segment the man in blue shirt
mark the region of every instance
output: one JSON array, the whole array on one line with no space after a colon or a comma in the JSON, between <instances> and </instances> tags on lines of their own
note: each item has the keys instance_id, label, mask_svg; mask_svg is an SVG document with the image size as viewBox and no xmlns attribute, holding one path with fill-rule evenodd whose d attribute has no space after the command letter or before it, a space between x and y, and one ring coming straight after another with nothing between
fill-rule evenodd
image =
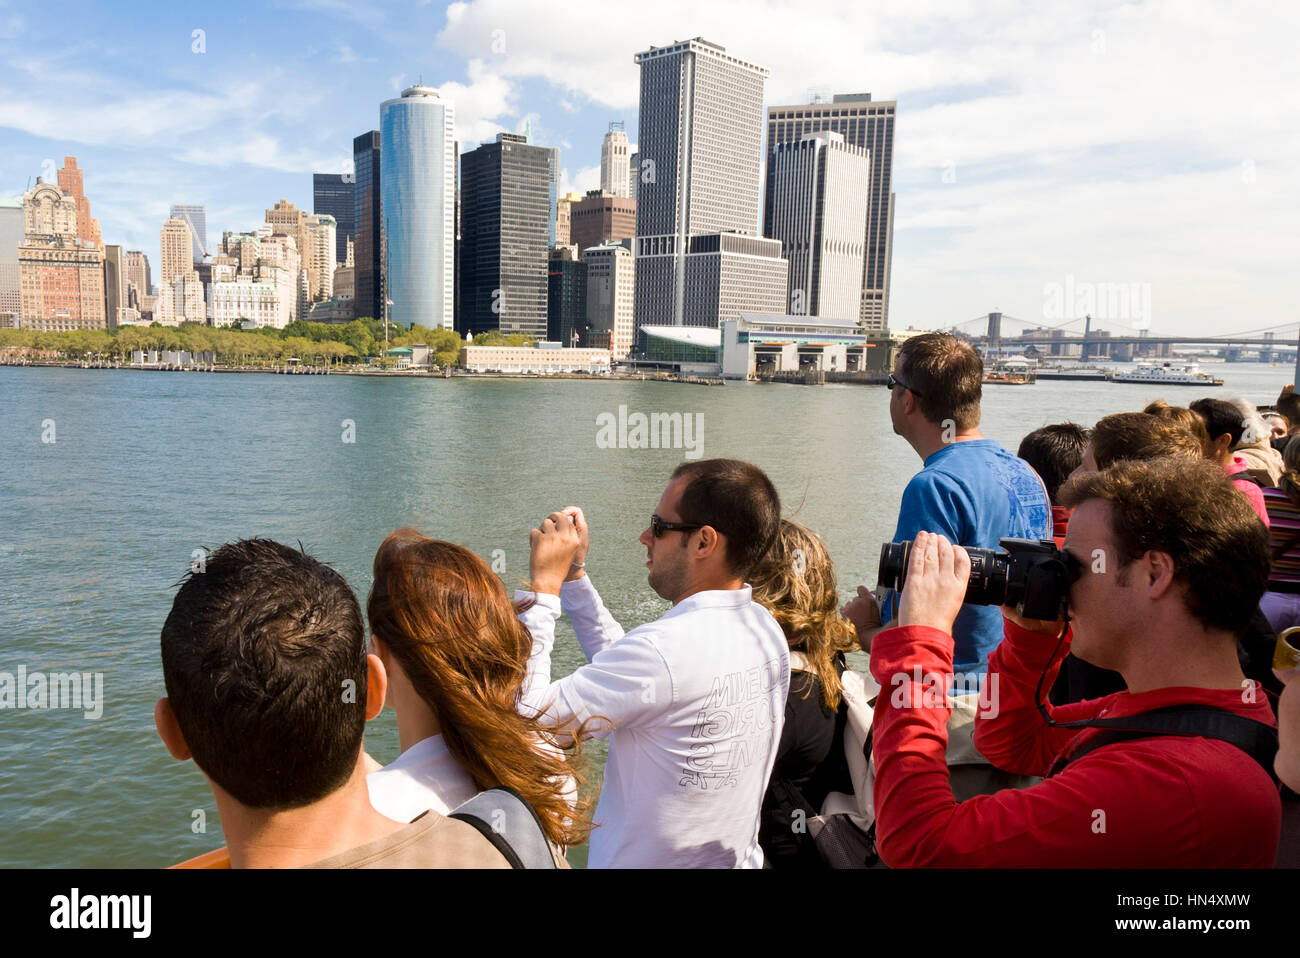
<instances>
[{"instance_id":1,"label":"man in blue shirt","mask_svg":"<svg viewBox=\"0 0 1300 958\"><path fill-rule=\"evenodd\" d=\"M912 541L920 530L940 534L955 544L997 550L1000 537L1050 539L1052 530L1050 503L1044 486L1030 467L978 431L983 375L982 360L971 345L947 333L929 333L910 338L901 346L890 382L890 413L894 432L906 439L924 462L924 467L904 488L894 542ZM954 671L973 674L986 672L988 655L1002 639L1002 617L998 606L963 605L954 625ZM862 606L869 602L862 589L845 613L864 631L859 621ZM888 593L880 614L882 622L890 621L893 595Z\"/></svg>"}]
</instances>

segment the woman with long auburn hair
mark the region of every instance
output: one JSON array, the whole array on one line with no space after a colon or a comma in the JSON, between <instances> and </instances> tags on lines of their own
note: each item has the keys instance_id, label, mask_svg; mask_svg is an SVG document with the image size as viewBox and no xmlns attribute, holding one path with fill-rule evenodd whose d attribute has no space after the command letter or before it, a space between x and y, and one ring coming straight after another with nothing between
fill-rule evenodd
<instances>
[{"instance_id":1,"label":"woman with long auburn hair","mask_svg":"<svg viewBox=\"0 0 1300 958\"><path fill-rule=\"evenodd\" d=\"M385 539L374 556L374 580L366 608L374 645L389 676L389 703L397 713L401 754L392 764L367 776L372 805L383 814L406 822L429 807L444 815L482 790L503 786L514 790L537 813L546 835L554 846L569 847L585 842L591 826L587 807L576 796L574 765L564 757L551 732L520 710L520 698L533 641L522 619L530 606L511 602L501 581L480 557L459 545L428 538L409 528L399 528Z\"/></svg>"},{"instance_id":2,"label":"woman with long auburn hair","mask_svg":"<svg viewBox=\"0 0 1300 958\"><path fill-rule=\"evenodd\" d=\"M833 564L819 536L799 523L783 518L779 537L768 557L751 576L752 598L770 611L785 634L790 650L791 678L781 739L763 806L760 841L766 859L774 867L821 867L821 858L807 834L793 827L796 808L816 814L838 768L836 716L842 700L841 674L845 667L844 653L858 649L853 626L840 614L840 602Z\"/></svg>"}]
</instances>

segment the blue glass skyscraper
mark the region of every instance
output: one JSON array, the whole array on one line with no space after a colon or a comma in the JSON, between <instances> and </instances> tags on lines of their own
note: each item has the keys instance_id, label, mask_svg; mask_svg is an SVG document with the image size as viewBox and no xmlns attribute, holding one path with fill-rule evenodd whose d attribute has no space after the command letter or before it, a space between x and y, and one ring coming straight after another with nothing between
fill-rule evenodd
<instances>
[{"instance_id":1,"label":"blue glass skyscraper","mask_svg":"<svg viewBox=\"0 0 1300 958\"><path fill-rule=\"evenodd\" d=\"M380 107L382 224L389 318L408 327L418 323L431 328L453 326L454 285L455 171L454 107L429 86L413 86L403 91L400 98L383 102Z\"/></svg>"}]
</instances>

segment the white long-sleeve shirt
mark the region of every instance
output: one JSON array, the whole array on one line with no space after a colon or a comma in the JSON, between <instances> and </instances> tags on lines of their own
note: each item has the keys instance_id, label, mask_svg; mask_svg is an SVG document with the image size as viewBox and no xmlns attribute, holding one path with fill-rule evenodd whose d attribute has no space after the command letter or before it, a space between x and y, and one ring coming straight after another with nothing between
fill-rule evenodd
<instances>
[{"instance_id":1,"label":"white long-sleeve shirt","mask_svg":"<svg viewBox=\"0 0 1300 958\"><path fill-rule=\"evenodd\" d=\"M609 754L590 844L589 867L761 867L763 859L758 840L760 809L780 739L789 684L789 647L777 622L751 595L751 588L700 592L681 601L659 619L624 634L586 576L563 585L560 598L536 594L537 604L524 615L535 641L523 693L523 704L539 710L550 725L601 717L588 730L597 737L609 737ZM554 683L549 678L555 623L562 611L569 615L589 663Z\"/></svg>"}]
</instances>

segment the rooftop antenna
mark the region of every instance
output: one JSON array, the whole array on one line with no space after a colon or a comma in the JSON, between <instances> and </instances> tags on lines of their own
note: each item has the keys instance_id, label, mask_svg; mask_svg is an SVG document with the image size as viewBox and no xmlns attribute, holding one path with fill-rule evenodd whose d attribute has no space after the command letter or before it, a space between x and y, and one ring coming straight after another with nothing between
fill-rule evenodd
<instances>
[{"instance_id":1,"label":"rooftop antenna","mask_svg":"<svg viewBox=\"0 0 1300 958\"><path fill-rule=\"evenodd\" d=\"M611 132L616 131L625 131L625 121L619 120L617 121L610 121L607 129Z\"/></svg>"}]
</instances>

